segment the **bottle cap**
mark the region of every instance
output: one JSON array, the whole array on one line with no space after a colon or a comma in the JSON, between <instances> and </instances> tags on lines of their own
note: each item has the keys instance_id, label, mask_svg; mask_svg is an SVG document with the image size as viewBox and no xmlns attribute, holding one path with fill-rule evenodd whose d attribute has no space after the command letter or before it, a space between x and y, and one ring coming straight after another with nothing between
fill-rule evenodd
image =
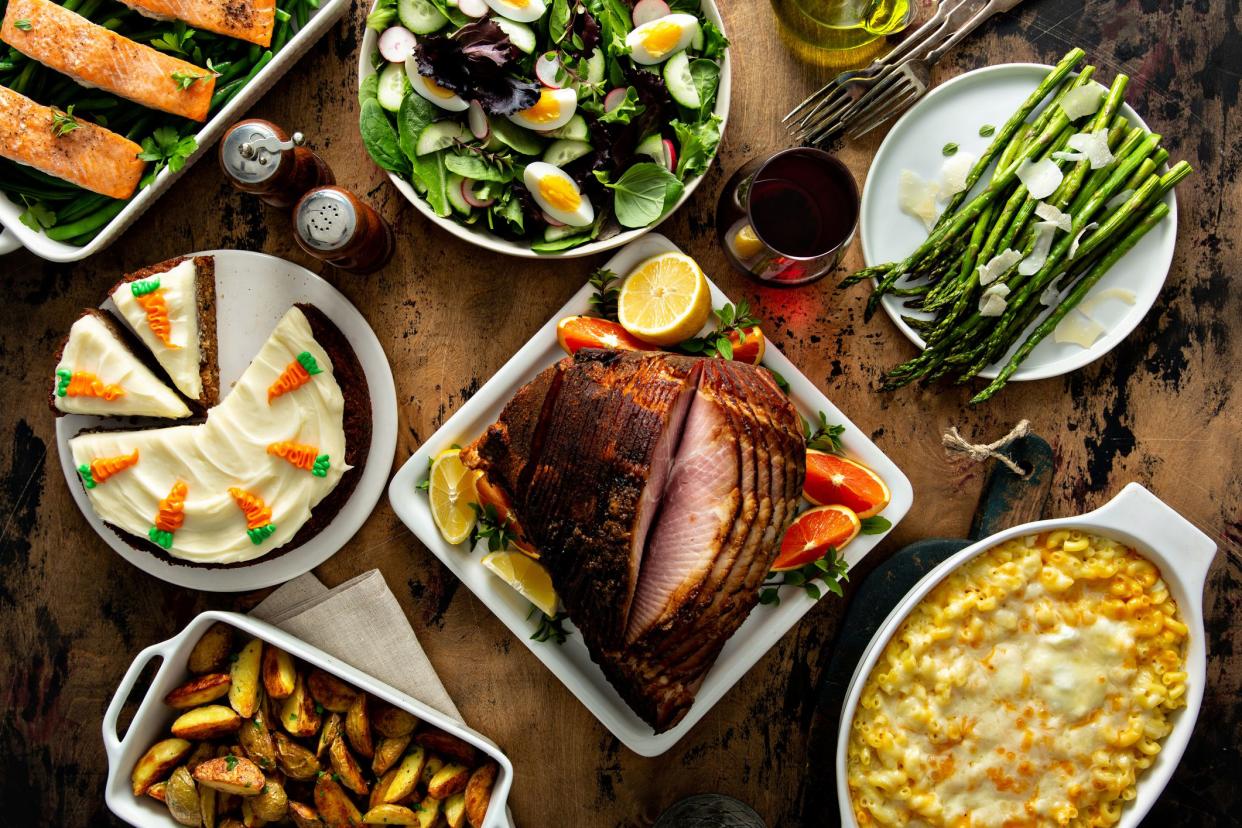
<instances>
[{"instance_id":1,"label":"bottle cap","mask_svg":"<svg viewBox=\"0 0 1242 828\"><path fill-rule=\"evenodd\" d=\"M252 121L240 124L229 131L221 144L220 159L226 174L241 182L248 184L258 184L267 180L276 173L280 165L282 152L302 143L301 133L294 133L292 140L282 141L271 125L261 121Z\"/></svg>"},{"instance_id":2,"label":"bottle cap","mask_svg":"<svg viewBox=\"0 0 1242 828\"><path fill-rule=\"evenodd\" d=\"M353 237L358 225L358 217L353 204L346 196L334 189L326 188L308 193L298 204L294 218L296 231L309 247L319 251L330 252L344 247Z\"/></svg>"}]
</instances>

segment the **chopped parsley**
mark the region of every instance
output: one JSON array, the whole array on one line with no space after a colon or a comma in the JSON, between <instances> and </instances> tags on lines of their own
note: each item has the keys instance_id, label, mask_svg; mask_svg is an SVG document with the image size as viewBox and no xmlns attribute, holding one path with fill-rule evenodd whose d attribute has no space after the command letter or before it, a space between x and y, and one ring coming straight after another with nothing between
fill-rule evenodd
<instances>
[{"instance_id":1,"label":"chopped parsley","mask_svg":"<svg viewBox=\"0 0 1242 828\"><path fill-rule=\"evenodd\" d=\"M22 31L30 31L33 27L31 23L28 19L20 19L14 22L14 27Z\"/></svg>"},{"instance_id":2,"label":"chopped parsley","mask_svg":"<svg viewBox=\"0 0 1242 828\"><path fill-rule=\"evenodd\" d=\"M195 81L204 80L212 75L206 74L193 74L179 70L177 70L171 73L171 77L176 84L178 89L182 91L187 90Z\"/></svg>"},{"instance_id":3,"label":"chopped parsley","mask_svg":"<svg viewBox=\"0 0 1242 828\"><path fill-rule=\"evenodd\" d=\"M64 112L53 107L51 117L54 134L58 137L62 137L81 127L73 114L74 105L70 104Z\"/></svg>"},{"instance_id":4,"label":"chopped parsley","mask_svg":"<svg viewBox=\"0 0 1242 828\"><path fill-rule=\"evenodd\" d=\"M238 763L238 759L235 755L229 754L225 760L225 764L228 771L233 771Z\"/></svg>"}]
</instances>

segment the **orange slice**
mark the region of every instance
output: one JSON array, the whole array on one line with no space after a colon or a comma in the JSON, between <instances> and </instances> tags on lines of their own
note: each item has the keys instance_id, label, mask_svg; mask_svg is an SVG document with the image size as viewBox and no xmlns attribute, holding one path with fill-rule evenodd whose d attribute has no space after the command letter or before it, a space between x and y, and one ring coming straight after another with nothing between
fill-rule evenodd
<instances>
[{"instance_id":1,"label":"orange slice","mask_svg":"<svg viewBox=\"0 0 1242 828\"><path fill-rule=\"evenodd\" d=\"M857 515L849 507L838 505L828 505L809 509L798 516L782 538L780 551L772 569L776 571L795 569L817 560L825 555L831 547L839 551L861 531L861 523Z\"/></svg>"},{"instance_id":2,"label":"orange slice","mask_svg":"<svg viewBox=\"0 0 1242 828\"><path fill-rule=\"evenodd\" d=\"M732 360L757 365L761 363L766 349L766 343L765 338L759 326L753 326L745 330L745 341L742 341L739 331L729 331L728 337L732 345Z\"/></svg>"},{"instance_id":3,"label":"orange slice","mask_svg":"<svg viewBox=\"0 0 1242 828\"><path fill-rule=\"evenodd\" d=\"M584 316L572 316L561 319L557 326L557 338L560 345L566 353L572 355L582 348L599 348L623 350L656 350L656 346L651 345L633 336L618 323L606 319Z\"/></svg>"},{"instance_id":4,"label":"orange slice","mask_svg":"<svg viewBox=\"0 0 1242 828\"><path fill-rule=\"evenodd\" d=\"M498 521L502 524L509 522L510 532L513 537L512 546L536 560L541 556L529 541L512 511L508 498L500 488L491 483L484 473L480 473L475 482L476 493L479 506L485 509L490 505L495 510Z\"/></svg>"},{"instance_id":5,"label":"orange slice","mask_svg":"<svg viewBox=\"0 0 1242 828\"><path fill-rule=\"evenodd\" d=\"M813 503L820 505L837 504L847 506L855 512L860 519L875 516L890 503L891 494L883 480L870 469L854 461L836 455L808 449L806 460L806 476L804 486L804 496Z\"/></svg>"}]
</instances>

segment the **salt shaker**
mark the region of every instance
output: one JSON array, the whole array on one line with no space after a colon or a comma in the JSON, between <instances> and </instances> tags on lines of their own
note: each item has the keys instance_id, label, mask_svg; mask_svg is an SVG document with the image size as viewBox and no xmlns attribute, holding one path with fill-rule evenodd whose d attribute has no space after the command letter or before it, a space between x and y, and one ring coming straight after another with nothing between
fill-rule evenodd
<instances>
[{"instance_id":1,"label":"salt shaker","mask_svg":"<svg viewBox=\"0 0 1242 828\"><path fill-rule=\"evenodd\" d=\"M392 257L395 245L393 233L386 221L371 207L361 201L349 191L337 186L321 186L306 192L293 210L294 231L297 242L307 253L345 271L361 274L373 273L383 267Z\"/></svg>"},{"instance_id":2,"label":"salt shaker","mask_svg":"<svg viewBox=\"0 0 1242 828\"><path fill-rule=\"evenodd\" d=\"M263 119L249 119L237 123L226 132L219 146L219 162L224 173L238 190L255 195L271 206L288 209L311 188L336 183L331 169L319 156L304 146L302 133L294 132L291 136L278 126Z\"/></svg>"}]
</instances>

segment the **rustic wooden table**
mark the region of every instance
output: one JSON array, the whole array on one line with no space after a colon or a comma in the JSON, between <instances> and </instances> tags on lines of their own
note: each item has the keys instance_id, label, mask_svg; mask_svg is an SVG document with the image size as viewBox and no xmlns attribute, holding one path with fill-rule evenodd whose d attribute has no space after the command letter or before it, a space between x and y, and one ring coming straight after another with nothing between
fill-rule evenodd
<instances>
[{"instance_id":1,"label":"rustic wooden table","mask_svg":"<svg viewBox=\"0 0 1242 828\"><path fill-rule=\"evenodd\" d=\"M1035 0L984 28L935 71L938 80L993 62L1053 61L1072 45L1083 45L1106 77L1121 69L1133 76L1128 98L1197 174L1179 187L1180 234L1169 280L1148 318L1109 356L1068 377L1012 386L980 410L965 409L966 391L944 387L876 393L881 370L910 355L911 347L884 318L861 322L865 288L839 294L830 279L801 291L764 290L729 270L715 242L712 211L723 180L748 157L783 146L779 116L832 73L796 61L782 42L766 1L727 3L726 19L734 44L734 107L720 158L690 203L662 227L734 298L752 302L774 342L903 468L917 491L915 507L875 558L919 537L964 535L983 479L981 467L947 460L938 438L949 425L991 440L1025 416L1054 447L1058 464L1050 511L1068 515L1098 506L1132 479L1145 484L1217 539L1223 548L1206 585L1210 683L1199 727L1178 773L1147 825L1237 824L1242 674L1242 567L1241 388L1233 372L1242 364L1242 294L1232 280L1239 254L1242 147L1235 130L1242 51L1237 2ZM360 3L251 113L305 131L344 183L374 203L399 231L398 254L384 273L362 279L319 267L292 244L287 217L231 190L211 160L202 162L109 250L85 262L62 267L20 253L0 260L7 293L0 330L0 420L5 436L0 447L0 674L9 678L0 717L0 825L74 826L119 824L104 808L100 717L120 675L140 648L173 634L208 607L247 610L266 594L199 595L150 578L118 559L88 527L71 500L55 458L53 422L44 402L53 349L81 308L95 304L121 272L193 250L228 247L266 251L320 271L352 299L381 336L396 376L402 424L396 461L400 464L580 286L593 262L531 263L495 257L434 230L396 191L364 153L356 128L355 62L366 10ZM816 689L828 662L845 602L824 599L672 752L647 760L627 752L406 530L383 501L358 536L316 572L330 586L375 566L383 572L468 721L503 745L518 768L511 806L521 826L644 826L673 801L697 791L725 791L751 803L771 826L834 824L820 791L831 754L832 716L817 716ZM861 184L879 135L840 151ZM842 267L860 264L856 248Z\"/></svg>"}]
</instances>

